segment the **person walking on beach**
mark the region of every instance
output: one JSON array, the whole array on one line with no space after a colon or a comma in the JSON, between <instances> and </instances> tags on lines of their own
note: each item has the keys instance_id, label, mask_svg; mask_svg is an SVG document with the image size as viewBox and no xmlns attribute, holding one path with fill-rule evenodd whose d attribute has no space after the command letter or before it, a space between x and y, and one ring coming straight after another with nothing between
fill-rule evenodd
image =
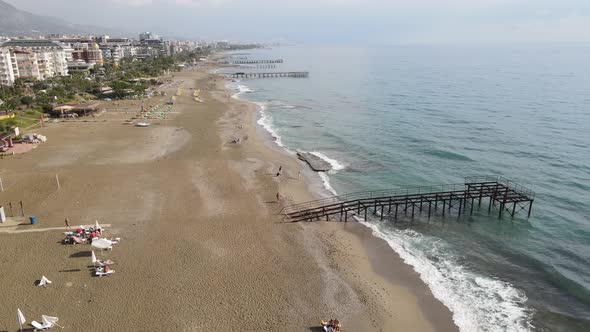
<instances>
[{"instance_id":1,"label":"person walking on beach","mask_svg":"<svg viewBox=\"0 0 590 332\"><path fill-rule=\"evenodd\" d=\"M280 194L278 191L276 195L277 202L280 202L281 198Z\"/></svg>"},{"instance_id":2,"label":"person walking on beach","mask_svg":"<svg viewBox=\"0 0 590 332\"><path fill-rule=\"evenodd\" d=\"M69 220L66 216L65 220L66 230L71 230L70 223L69 225Z\"/></svg>"},{"instance_id":3,"label":"person walking on beach","mask_svg":"<svg viewBox=\"0 0 590 332\"><path fill-rule=\"evenodd\" d=\"M298 171L298 180L301 180L301 171Z\"/></svg>"}]
</instances>

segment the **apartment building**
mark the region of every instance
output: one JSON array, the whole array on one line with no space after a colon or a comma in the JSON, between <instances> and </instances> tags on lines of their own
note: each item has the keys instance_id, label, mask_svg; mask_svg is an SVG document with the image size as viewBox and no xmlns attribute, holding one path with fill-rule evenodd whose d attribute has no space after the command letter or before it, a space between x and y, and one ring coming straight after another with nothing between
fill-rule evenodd
<instances>
[{"instance_id":1,"label":"apartment building","mask_svg":"<svg viewBox=\"0 0 590 332\"><path fill-rule=\"evenodd\" d=\"M41 80L55 76L67 76L68 74L66 53L61 45L48 40L18 39L5 42L0 45L1 54L5 54L1 57L5 58L8 51L12 70L13 77L12 82L17 78L31 78ZM7 78L7 85L11 84ZM2 84L5 84L3 80Z\"/></svg>"},{"instance_id":2,"label":"apartment building","mask_svg":"<svg viewBox=\"0 0 590 332\"><path fill-rule=\"evenodd\" d=\"M0 48L0 85L7 85L9 86L13 84L15 79L13 66L11 59L10 51L7 49Z\"/></svg>"},{"instance_id":3,"label":"apartment building","mask_svg":"<svg viewBox=\"0 0 590 332\"><path fill-rule=\"evenodd\" d=\"M15 78L34 78L42 81L45 77L44 73L40 72L39 63L37 59L37 54L33 52L21 50L16 50L11 52L11 57L12 63L16 65L14 68L15 70Z\"/></svg>"}]
</instances>

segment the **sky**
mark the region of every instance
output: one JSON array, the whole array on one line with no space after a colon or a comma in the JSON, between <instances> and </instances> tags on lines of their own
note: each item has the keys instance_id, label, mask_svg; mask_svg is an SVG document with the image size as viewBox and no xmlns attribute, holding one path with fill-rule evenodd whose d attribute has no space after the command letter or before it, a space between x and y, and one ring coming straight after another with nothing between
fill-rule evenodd
<instances>
[{"instance_id":1,"label":"sky","mask_svg":"<svg viewBox=\"0 0 590 332\"><path fill-rule=\"evenodd\" d=\"M39 0L5 0L20 9L37 14L59 17L73 23L86 24L119 29L134 33L148 31L165 36L191 39L307 43L417 44L446 43L580 42L590 42L590 0Z\"/></svg>"}]
</instances>

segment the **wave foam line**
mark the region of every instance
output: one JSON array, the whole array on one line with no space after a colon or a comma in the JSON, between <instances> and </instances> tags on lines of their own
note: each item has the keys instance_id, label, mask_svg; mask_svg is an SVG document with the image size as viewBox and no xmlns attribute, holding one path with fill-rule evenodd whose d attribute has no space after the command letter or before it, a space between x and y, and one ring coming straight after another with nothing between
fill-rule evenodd
<instances>
[{"instance_id":1,"label":"wave foam line","mask_svg":"<svg viewBox=\"0 0 590 332\"><path fill-rule=\"evenodd\" d=\"M276 144L281 147L287 150L282 141L281 136L277 132L273 126L272 119L271 115L266 111L267 107L267 104L263 102L254 102L259 108L260 117L257 124L264 128L273 138Z\"/></svg>"},{"instance_id":2,"label":"wave foam line","mask_svg":"<svg viewBox=\"0 0 590 332\"><path fill-rule=\"evenodd\" d=\"M322 172L318 173L322 181L322 184L325 190L336 196L338 195L338 194L334 188L332 187L330 182L329 177L326 173Z\"/></svg>"},{"instance_id":3,"label":"wave foam line","mask_svg":"<svg viewBox=\"0 0 590 332\"><path fill-rule=\"evenodd\" d=\"M444 304L452 312L454 321L461 331L507 331L524 332L532 330L532 312L524 306L527 298L523 292L506 282L477 274L468 270L459 263L442 240L425 236L413 230L396 230L382 229L378 224L365 221L359 218L358 222L373 230L373 235L385 240L396 253L419 274L421 279L427 284L434 296ZM435 261L427 257L436 257Z\"/></svg>"},{"instance_id":4,"label":"wave foam line","mask_svg":"<svg viewBox=\"0 0 590 332\"><path fill-rule=\"evenodd\" d=\"M245 93L253 92L254 91L247 86L246 85L238 84L235 89L237 92L231 96L233 97L231 98L238 99L239 97L239 96Z\"/></svg>"},{"instance_id":5,"label":"wave foam line","mask_svg":"<svg viewBox=\"0 0 590 332\"><path fill-rule=\"evenodd\" d=\"M310 152L310 153L324 160L330 164L332 168L333 171L336 171L341 170L345 168L345 165L344 165L337 160L331 158L320 152L316 151L315 151Z\"/></svg>"}]
</instances>

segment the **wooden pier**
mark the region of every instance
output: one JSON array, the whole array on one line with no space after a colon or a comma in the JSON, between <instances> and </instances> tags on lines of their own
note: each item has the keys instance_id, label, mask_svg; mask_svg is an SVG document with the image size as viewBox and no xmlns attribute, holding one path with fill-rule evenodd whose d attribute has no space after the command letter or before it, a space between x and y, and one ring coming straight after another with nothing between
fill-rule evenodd
<instances>
[{"instance_id":1,"label":"wooden pier","mask_svg":"<svg viewBox=\"0 0 590 332\"><path fill-rule=\"evenodd\" d=\"M239 69L272 69L276 68L276 65L272 64L266 64L262 65L245 65L239 66Z\"/></svg>"},{"instance_id":2,"label":"wooden pier","mask_svg":"<svg viewBox=\"0 0 590 332\"><path fill-rule=\"evenodd\" d=\"M283 59L245 59L241 60L239 59L230 59L222 62L220 63L225 64L272 64L283 63Z\"/></svg>"},{"instance_id":3,"label":"wooden pier","mask_svg":"<svg viewBox=\"0 0 590 332\"><path fill-rule=\"evenodd\" d=\"M282 77L301 78L305 78L309 76L309 72L238 72L234 73L227 73L225 77L232 78L278 78Z\"/></svg>"},{"instance_id":4,"label":"wooden pier","mask_svg":"<svg viewBox=\"0 0 590 332\"><path fill-rule=\"evenodd\" d=\"M488 214L494 207L498 212L498 218L502 218L504 212L512 217L521 210L527 210L527 217L530 217L534 198L534 192L502 177L487 176L483 177L468 177L463 184L455 184L435 186L403 188L390 190L355 193L288 206L281 211L285 219L293 222L338 219L346 222L350 217L355 216L367 219L369 212L382 220L386 218L398 219L398 215L409 215L413 218L416 212L421 213L428 213L428 219L432 214L439 213L444 217L445 213L450 214L452 209L458 210L458 216L468 213L473 214L475 204L480 207L484 198L488 200Z\"/></svg>"}]
</instances>

